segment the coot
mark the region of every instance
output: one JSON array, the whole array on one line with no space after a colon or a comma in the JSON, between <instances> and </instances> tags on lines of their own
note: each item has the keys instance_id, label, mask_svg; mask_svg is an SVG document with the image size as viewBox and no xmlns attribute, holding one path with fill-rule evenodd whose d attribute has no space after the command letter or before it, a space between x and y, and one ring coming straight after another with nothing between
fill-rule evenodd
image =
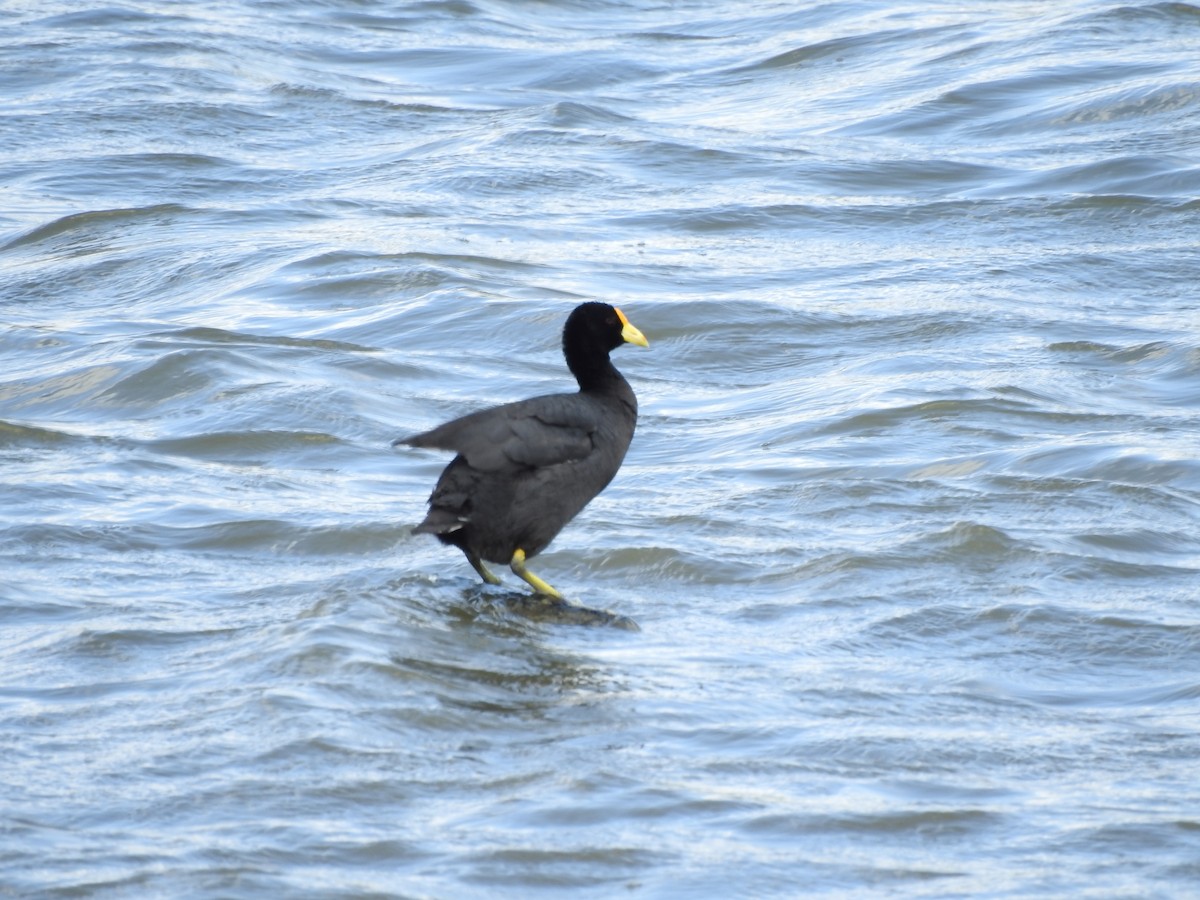
<instances>
[{"instance_id":1,"label":"coot","mask_svg":"<svg viewBox=\"0 0 1200 900\"><path fill-rule=\"evenodd\" d=\"M579 392L544 395L475 412L393 444L452 451L457 454L444 470L430 498L428 514L413 532L434 534L442 543L458 547L487 584L501 583L483 562L505 563L538 594L562 601L561 594L526 568L526 561L541 552L573 517L613 479L621 464L636 428L637 402L631 387L610 361L609 353L625 342L647 347L647 340L619 309L602 302L587 302L575 307L564 325L562 343L567 366L578 382Z\"/></svg>"}]
</instances>

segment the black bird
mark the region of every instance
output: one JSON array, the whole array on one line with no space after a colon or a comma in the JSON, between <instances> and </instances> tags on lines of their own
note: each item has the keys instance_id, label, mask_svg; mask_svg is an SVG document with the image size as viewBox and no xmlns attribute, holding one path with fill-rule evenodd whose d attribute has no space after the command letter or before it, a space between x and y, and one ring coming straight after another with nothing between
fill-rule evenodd
<instances>
[{"instance_id":1,"label":"black bird","mask_svg":"<svg viewBox=\"0 0 1200 900\"><path fill-rule=\"evenodd\" d=\"M442 543L459 547L485 583L500 584L483 562L505 563L538 594L562 601L561 594L526 568L526 560L535 556L615 477L633 436L637 415L636 397L627 381L610 362L609 353L625 342L647 347L647 339L616 307L600 302L587 302L575 307L564 325L562 343L567 366L578 382L579 392L544 395L471 413L416 436L399 439L393 444L452 451L457 454L443 472L429 500L430 511L413 533L433 533Z\"/></svg>"}]
</instances>

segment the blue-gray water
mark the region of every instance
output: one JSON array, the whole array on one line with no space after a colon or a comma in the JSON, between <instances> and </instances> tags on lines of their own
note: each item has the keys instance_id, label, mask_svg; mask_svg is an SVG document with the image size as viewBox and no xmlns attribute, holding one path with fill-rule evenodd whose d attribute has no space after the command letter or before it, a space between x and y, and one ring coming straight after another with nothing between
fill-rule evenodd
<instances>
[{"instance_id":1,"label":"blue-gray water","mask_svg":"<svg viewBox=\"0 0 1200 900\"><path fill-rule=\"evenodd\" d=\"M8 0L0 5L0 895L43 897L794 897L798 896L1181 897L1200 893L1200 7L1170 2L784 2L505 0L81 3ZM460 554L411 533L445 455L389 449L389 441L477 407L570 386L557 341L565 313L583 297L617 302L652 343L615 354L642 402L639 430L620 476L537 562L536 571L578 601L636 618L640 634L525 618L505 603L506 589L480 587Z\"/></svg>"}]
</instances>

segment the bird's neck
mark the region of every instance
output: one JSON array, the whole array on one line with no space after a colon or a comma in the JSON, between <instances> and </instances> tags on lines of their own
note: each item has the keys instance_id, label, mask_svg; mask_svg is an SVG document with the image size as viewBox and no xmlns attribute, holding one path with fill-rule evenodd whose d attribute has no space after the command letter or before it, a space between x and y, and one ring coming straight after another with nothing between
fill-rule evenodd
<instances>
[{"instance_id":1,"label":"bird's neck","mask_svg":"<svg viewBox=\"0 0 1200 900\"><path fill-rule=\"evenodd\" d=\"M590 341L586 335L572 334L568 329L563 336L563 354L568 367L578 383L581 391L592 392L611 390L612 386L620 384L624 380L611 362L608 350L600 347Z\"/></svg>"},{"instance_id":2,"label":"bird's neck","mask_svg":"<svg viewBox=\"0 0 1200 900\"><path fill-rule=\"evenodd\" d=\"M581 394L617 401L620 407L624 409L623 417L629 421L631 430L637 416L637 400L632 388L627 381L606 356L602 359L591 358L588 364L583 366L569 362L569 367L578 382Z\"/></svg>"},{"instance_id":3,"label":"bird's neck","mask_svg":"<svg viewBox=\"0 0 1200 900\"><path fill-rule=\"evenodd\" d=\"M627 382L615 367L608 363L602 368L580 372L575 372L576 379L582 392L593 393L617 393Z\"/></svg>"},{"instance_id":4,"label":"bird's neck","mask_svg":"<svg viewBox=\"0 0 1200 900\"><path fill-rule=\"evenodd\" d=\"M608 392L624 383L624 379L606 354L602 357L591 357L580 359L568 359L568 367L578 382L581 392Z\"/></svg>"}]
</instances>

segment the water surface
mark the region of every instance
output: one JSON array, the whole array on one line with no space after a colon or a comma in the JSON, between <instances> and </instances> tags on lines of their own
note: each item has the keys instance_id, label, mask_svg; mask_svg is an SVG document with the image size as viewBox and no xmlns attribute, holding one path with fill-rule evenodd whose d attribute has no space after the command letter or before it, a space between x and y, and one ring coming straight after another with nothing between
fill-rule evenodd
<instances>
[{"instance_id":1,"label":"water surface","mask_svg":"<svg viewBox=\"0 0 1200 900\"><path fill-rule=\"evenodd\" d=\"M0 889L14 896L1098 896L1189 897L1200 879L1200 461L1200 309L1195 235L1200 234L1200 7L1185 3L829 3L449 2L130 3L93 9L55 1L1 4L0 455L3 460L0 609ZM388 443L480 406L567 387L557 336L569 308L592 297L619 304L652 344L615 354L641 401L639 431L619 477L538 561L536 571L576 600L635 618L642 632L585 628L520 615L508 601L518 586L482 587L457 553L409 532L446 457Z\"/></svg>"}]
</instances>

